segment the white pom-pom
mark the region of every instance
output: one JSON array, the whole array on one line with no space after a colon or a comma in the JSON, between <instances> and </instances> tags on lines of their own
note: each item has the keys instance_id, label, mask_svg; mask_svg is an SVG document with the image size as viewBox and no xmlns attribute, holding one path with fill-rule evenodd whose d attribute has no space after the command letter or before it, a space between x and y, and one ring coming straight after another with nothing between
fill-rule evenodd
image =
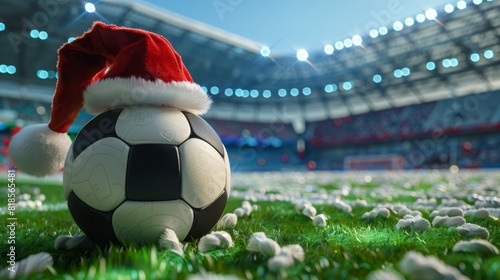
<instances>
[{"instance_id":1,"label":"white pom-pom","mask_svg":"<svg viewBox=\"0 0 500 280\"><path fill-rule=\"evenodd\" d=\"M93 248L94 248L94 243L86 236L77 235L71 236L67 235L63 235L58 237L57 237L54 243L54 249L59 250L63 250L82 249L89 250Z\"/></svg>"},{"instance_id":2,"label":"white pom-pom","mask_svg":"<svg viewBox=\"0 0 500 280\"><path fill-rule=\"evenodd\" d=\"M466 223L462 225L457 227L457 231L462 237L467 238L476 238L476 237L484 239L488 239L489 237L489 231L485 228L478 225L469 223Z\"/></svg>"},{"instance_id":3,"label":"white pom-pom","mask_svg":"<svg viewBox=\"0 0 500 280\"><path fill-rule=\"evenodd\" d=\"M215 231L211 233L220 240L220 244L221 248L229 248L234 246L234 243L230 234L224 231Z\"/></svg>"},{"instance_id":4,"label":"white pom-pom","mask_svg":"<svg viewBox=\"0 0 500 280\"><path fill-rule=\"evenodd\" d=\"M449 266L444 263L435 256L424 256L420 253L414 251L410 251L405 254L403 258L399 263L399 267L403 273L411 279L424 279L435 280L448 279L465 280L469 278L461 274L461 273L457 268Z\"/></svg>"},{"instance_id":5,"label":"white pom-pom","mask_svg":"<svg viewBox=\"0 0 500 280\"><path fill-rule=\"evenodd\" d=\"M200 240L198 244L198 250L203 253L214 250L219 249L224 249L229 248L234 246L234 242L233 242L230 234L224 231L216 231L204 236L200 239Z\"/></svg>"},{"instance_id":6,"label":"white pom-pom","mask_svg":"<svg viewBox=\"0 0 500 280\"><path fill-rule=\"evenodd\" d=\"M301 246L297 244L292 245L284 246L278 254L272 257L268 261L268 268L272 271L276 271L285 269L293 265L295 261L303 262L304 258L304 252Z\"/></svg>"},{"instance_id":7,"label":"white pom-pom","mask_svg":"<svg viewBox=\"0 0 500 280\"><path fill-rule=\"evenodd\" d=\"M166 228L165 230L160 237L159 241L159 245L164 248L169 249L173 252L181 256L184 256L184 251L182 245L179 240L177 235L172 229Z\"/></svg>"},{"instance_id":8,"label":"white pom-pom","mask_svg":"<svg viewBox=\"0 0 500 280\"><path fill-rule=\"evenodd\" d=\"M320 214L316 216L315 215L312 219L313 221L313 225L320 227L326 227L327 223L327 219L325 215L324 214Z\"/></svg>"},{"instance_id":9,"label":"white pom-pom","mask_svg":"<svg viewBox=\"0 0 500 280\"><path fill-rule=\"evenodd\" d=\"M453 252L477 252L484 255L497 255L500 253L498 249L498 248L489 242L489 241L481 239L474 239L476 240L466 241L461 241L457 243L453 246Z\"/></svg>"},{"instance_id":10,"label":"white pom-pom","mask_svg":"<svg viewBox=\"0 0 500 280\"><path fill-rule=\"evenodd\" d=\"M8 149L9 154L15 166L22 171L30 175L41 177L53 174L63 168L67 153L72 142L67 133L60 133L52 131L46 124L41 124L23 128L20 132L13 136Z\"/></svg>"},{"instance_id":11,"label":"white pom-pom","mask_svg":"<svg viewBox=\"0 0 500 280\"><path fill-rule=\"evenodd\" d=\"M459 226L467 222L465 220L463 217L459 216L450 217L446 216L437 216L433 219L432 224L434 226L451 227L455 226Z\"/></svg>"},{"instance_id":12,"label":"white pom-pom","mask_svg":"<svg viewBox=\"0 0 500 280\"><path fill-rule=\"evenodd\" d=\"M396 228L401 229L405 229L411 227L414 222L414 220L406 219L401 219L397 222L396 227Z\"/></svg>"},{"instance_id":13,"label":"white pom-pom","mask_svg":"<svg viewBox=\"0 0 500 280\"><path fill-rule=\"evenodd\" d=\"M293 245L288 245L283 247L281 251L281 254L290 254L296 261L303 262L305 257L305 254L303 249L300 245L296 244L291 244Z\"/></svg>"},{"instance_id":14,"label":"white pom-pom","mask_svg":"<svg viewBox=\"0 0 500 280\"><path fill-rule=\"evenodd\" d=\"M237 223L238 218L236 214L232 213L229 213L225 215L219 221L217 225L217 228L225 229L229 229L234 228Z\"/></svg>"},{"instance_id":15,"label":"white pom-pom","mask_svg":"<svg viewBox=\"0 0 500 280\"><path fill-rule=\"evenodd\" d=\"M281 249L280 245L275 241L271 239L267 238L266 240L261 243L259 248L261 254L267 257L271 257L276 255L280 253Z\"/></svg>"},{"instance_id":16,"label":"white pom-pom","mask_svg":"<svg viewBox=\"0 0 500 280\"><path fill-rule=\"evenodd\" d=\"M416 217L412 226L412 229L418 231L424 231L429 229L430 227L430 223L429 221L425 219L420 217Z\"/></svg>"},{"instance_id":17,"label":"white pom-pom","mask_svg":"<svg viewBox=\"0 0 500 280\"><path fill-rule=\"evenodd\" d=\"M285 269L293 265L294 264L294 260L290 257L285 255L278 255L273 257L268 260L268 266L269 270L273 271L277 271Z\"/></svg>"},{"instance_id":18,"label":"white pom-pom","mask_svg":"<svg viewBox=\"0 0 500 280\"><path fill-rule=\"evenodd\" d=\"M249 201L243 201L241 205L241 207L244 211L246 216L247 215L250 215L253 210L253 208Z\"/></svg>"},{"instance_id":19,"label":"white pom-pom","mask_svg":"<svg viewBox=\"0 0 500 280\"><path fill-rule=\"evenodd\" d=\"M246 249L251 252L258 252L260 251L259 246L260 248L260 243L267 239L267 238L264 232L255 232L257 233L253 233L248 242Z\"/></svg>"},{"instance_id":20,"label":"white pom-pom","mask_svg":"<svg viewBox=\"0 0 500 280\"><path fill-rule=\"evenodd\" d=\"M43 252L37 254L31 255L20 261L15 264L15 270L13 271L9 270L10 266L7 267L0 272L0 279L8 279L6 278L12 279L24 277L34 273L38 273L43 271L49 267L53 265L53 258L49 253Z\"/></svg>"},{"instance_id":21,"label":"white pom-pom","mask_svg":"<svg viewBox=\"0 0 500 280\"><path fill-rule=\"evenodd\" d=\"M306 216L311 218L315 216L316 216L317 211L315 207L311 205L307 205L302 211L302 214Z\"/></svg>"},{"instance_id":22,"label":"white pom-pom","mask_svg":"<svg viewBox=\"0 0 500 280\"><path fill-rule=\"evenodd\" d=\"M247 245L247 250L251 252L259 253L267 257L271 257L276 255L280 253L281 248L277 242L271 239L267 238L263 232L257 232L253 233Z\"/></svg>"},{"instance_id":23,"label":"white pom-pom","mask_svg":"<svg viewBox=\"0 0 500 280\"><path fill-rule=\"evenodd\" d=\"M240 207L238 209L237 207L234 211L234 213L237 217L241 217L245 216L246 213L244 209Z\"/></svg>"},{"instance_id":24,"label":"white pom-pom","mask_svg":"<svg viewBox=\"0 0 500 280\"><path fill-rule=\"evenodd\" d=\"M203 253L214 250L220 248L221 240L216 236L212 234L208 234L208 235L203 236L200 240L198 244L198 250Z\"/></svg>"}]
</instances>

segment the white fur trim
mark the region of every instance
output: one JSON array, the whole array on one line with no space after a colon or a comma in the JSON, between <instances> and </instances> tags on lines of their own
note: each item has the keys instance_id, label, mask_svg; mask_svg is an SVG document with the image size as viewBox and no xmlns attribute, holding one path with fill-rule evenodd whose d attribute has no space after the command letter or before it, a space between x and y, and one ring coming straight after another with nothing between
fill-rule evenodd
<instances>
[{"instance_id":1,"label":"white fur trim","mask_svg":"<svg viewBox=\"0 0 500 280\"><path fill-rule=\"evenodd\" d=\"M89 113L97 115L113 108L142 105L150 105L171 106L197 115L201 115L207 112L210 107L212 102L210 98L199 85L187 81L166 83L160 80L156 81L148 81L141 78L132 77L128 78L111 78L98 81L88 86L84 93L84 106Z\"/></svg>"},{"instance_id":2,"label":"white fur trim","mask_svg":"<svg viewBox=\"0 0 500 280\"><path fill-rule=\"evenodd\" d=\"M22 171L30 175L41 177L53 174L63 167L69 148L71 144L71 140L66 133L60 133L52 131L45 123L24 128L12 138L8 148L9 154L15 166Z\"/></svg>"}]
</instances>

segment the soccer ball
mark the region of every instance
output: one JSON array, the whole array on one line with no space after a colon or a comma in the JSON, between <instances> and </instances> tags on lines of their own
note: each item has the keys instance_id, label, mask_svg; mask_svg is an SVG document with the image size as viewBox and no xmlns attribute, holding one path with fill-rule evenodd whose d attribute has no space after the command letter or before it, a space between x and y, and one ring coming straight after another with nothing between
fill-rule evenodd
<instances>
[{"instance_id":1,"label":"soccer ball","mask_svg":"<svg viewBox=\"0 0 500 280\"><path fill-rule=\"evenodd\" d=\"M76 137L68 153L63 174L64 193L68 203L68 207L75 221L85 234L97 244L106 246L109 242L122 245L140 245L157 243L161 235L167 227L175 231L180 240L198 239L208 233L220 219L226 204L230 191L230 169L228 155L219 137L210 125L199 116L170 107L152 107L143 106L116 109L100 114L87 123Z\"/></svg>"}]
</instances>

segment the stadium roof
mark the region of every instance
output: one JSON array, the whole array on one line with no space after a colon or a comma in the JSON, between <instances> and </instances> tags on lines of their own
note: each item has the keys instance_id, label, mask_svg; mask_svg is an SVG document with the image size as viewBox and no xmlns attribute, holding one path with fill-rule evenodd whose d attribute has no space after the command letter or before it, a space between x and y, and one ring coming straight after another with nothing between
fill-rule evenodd
<instances>
[{"instance_id":1,"label":"stadium roof","mask_svg":"<svg viewBox=\"0 0 500 280\"><path fill-rule=\"evenodd\" d=\"M298 60L295 54L266 57L264 46L245 38L191 20L147 4L115 0L102 0L96 4L96 12L88 13L80 0L44 2L38 1L7 1L0 12L0 36L0 50L0 96L6 96L50 101L57 77L56 72L57 49L64 43L88 29L94 21L99 20L120 25L145 29L161 34L170 40L183 59L196 82L205 87L214 100L214 104L207 117L236 120L249 120L263 122L278 120L303 122L334 118L431 101L444 98L488 91L500 88L500 1L464 1L427 11L412 18L395 22L392 26L382 27L325 47L325 51L310 52L304 61Z\"/></svg>"}]
</instances>

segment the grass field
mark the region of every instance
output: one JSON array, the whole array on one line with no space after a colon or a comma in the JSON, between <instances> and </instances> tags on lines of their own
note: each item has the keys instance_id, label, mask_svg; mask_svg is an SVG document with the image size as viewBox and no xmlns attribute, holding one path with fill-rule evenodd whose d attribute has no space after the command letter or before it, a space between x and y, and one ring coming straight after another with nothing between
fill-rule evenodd
<instances>
[{"instance_id":1,"label":"grass field","mask_svg":"<svg viewBox=\"0 0 500 280\"><path fill-rule=\"evenodd\" d=\"M488 207L491 212L488 218L465 217L466 221L486 228L489 232L488 242L500 249L500 223L498 219L500 178L495 172L462 172L455 174L448 172L429 171L410 173L361 172L357 173L283 173L233 174L233 186L231 196L225 211L230 214L246 200L258 209L246 216L238 218L238 222L234 228L227 230L234 242L234 247L202 253L198 251L197 242L184 243L185 257L180 256L156 245L129 249L113 247L103 252L99 249L62 251L54 249L54 240L61 235L82 234L73 221L66 207L61 183L17 178L18 197L32 201L42 193L46 198L41 204L27 203L17 205L16 256L17 262L33 253L48 252L53 256L54 265L43 272L24 277L26 279L184 279L190 277L194 279L215 279L225 276L229 279L364 279L376 270L392 270L405 277L400 261L408 251L416 251L428 256L433 255L471 279L500 279L500 255L490 254L453 252L452 247L463 238L454 226L444 227L431 226L428 230L420 231L397 229L396 225L402 217L392 210L390 205L402 204L413 210L418 209L429 222L434 221L430 217L432 210L449 205L458 205L462 209L474 208L473 198L477 198L476 209L482 198L494 198ZM263 232L280 245L298 244L304 249L305 259L284 270L270 271L267 257L249 252L246 247L253 232ZM318 214L322 213L328 218L326 227L315 226L310 219L295 209L297 205L306 201L312 203ZM379 217L364 220L361 215L382 204L391 210L389 218ZM8 256L7 231L1 230L1 268L6 267ZM0 203L3 220L7 220L7 192L3 190L0 194ZM435 207L424 207L431 199L435 199ZM7 186L7 180L4 176L3 181ZM407 274L406 279L413 279Z\"/></svg>"}]
</instances>

